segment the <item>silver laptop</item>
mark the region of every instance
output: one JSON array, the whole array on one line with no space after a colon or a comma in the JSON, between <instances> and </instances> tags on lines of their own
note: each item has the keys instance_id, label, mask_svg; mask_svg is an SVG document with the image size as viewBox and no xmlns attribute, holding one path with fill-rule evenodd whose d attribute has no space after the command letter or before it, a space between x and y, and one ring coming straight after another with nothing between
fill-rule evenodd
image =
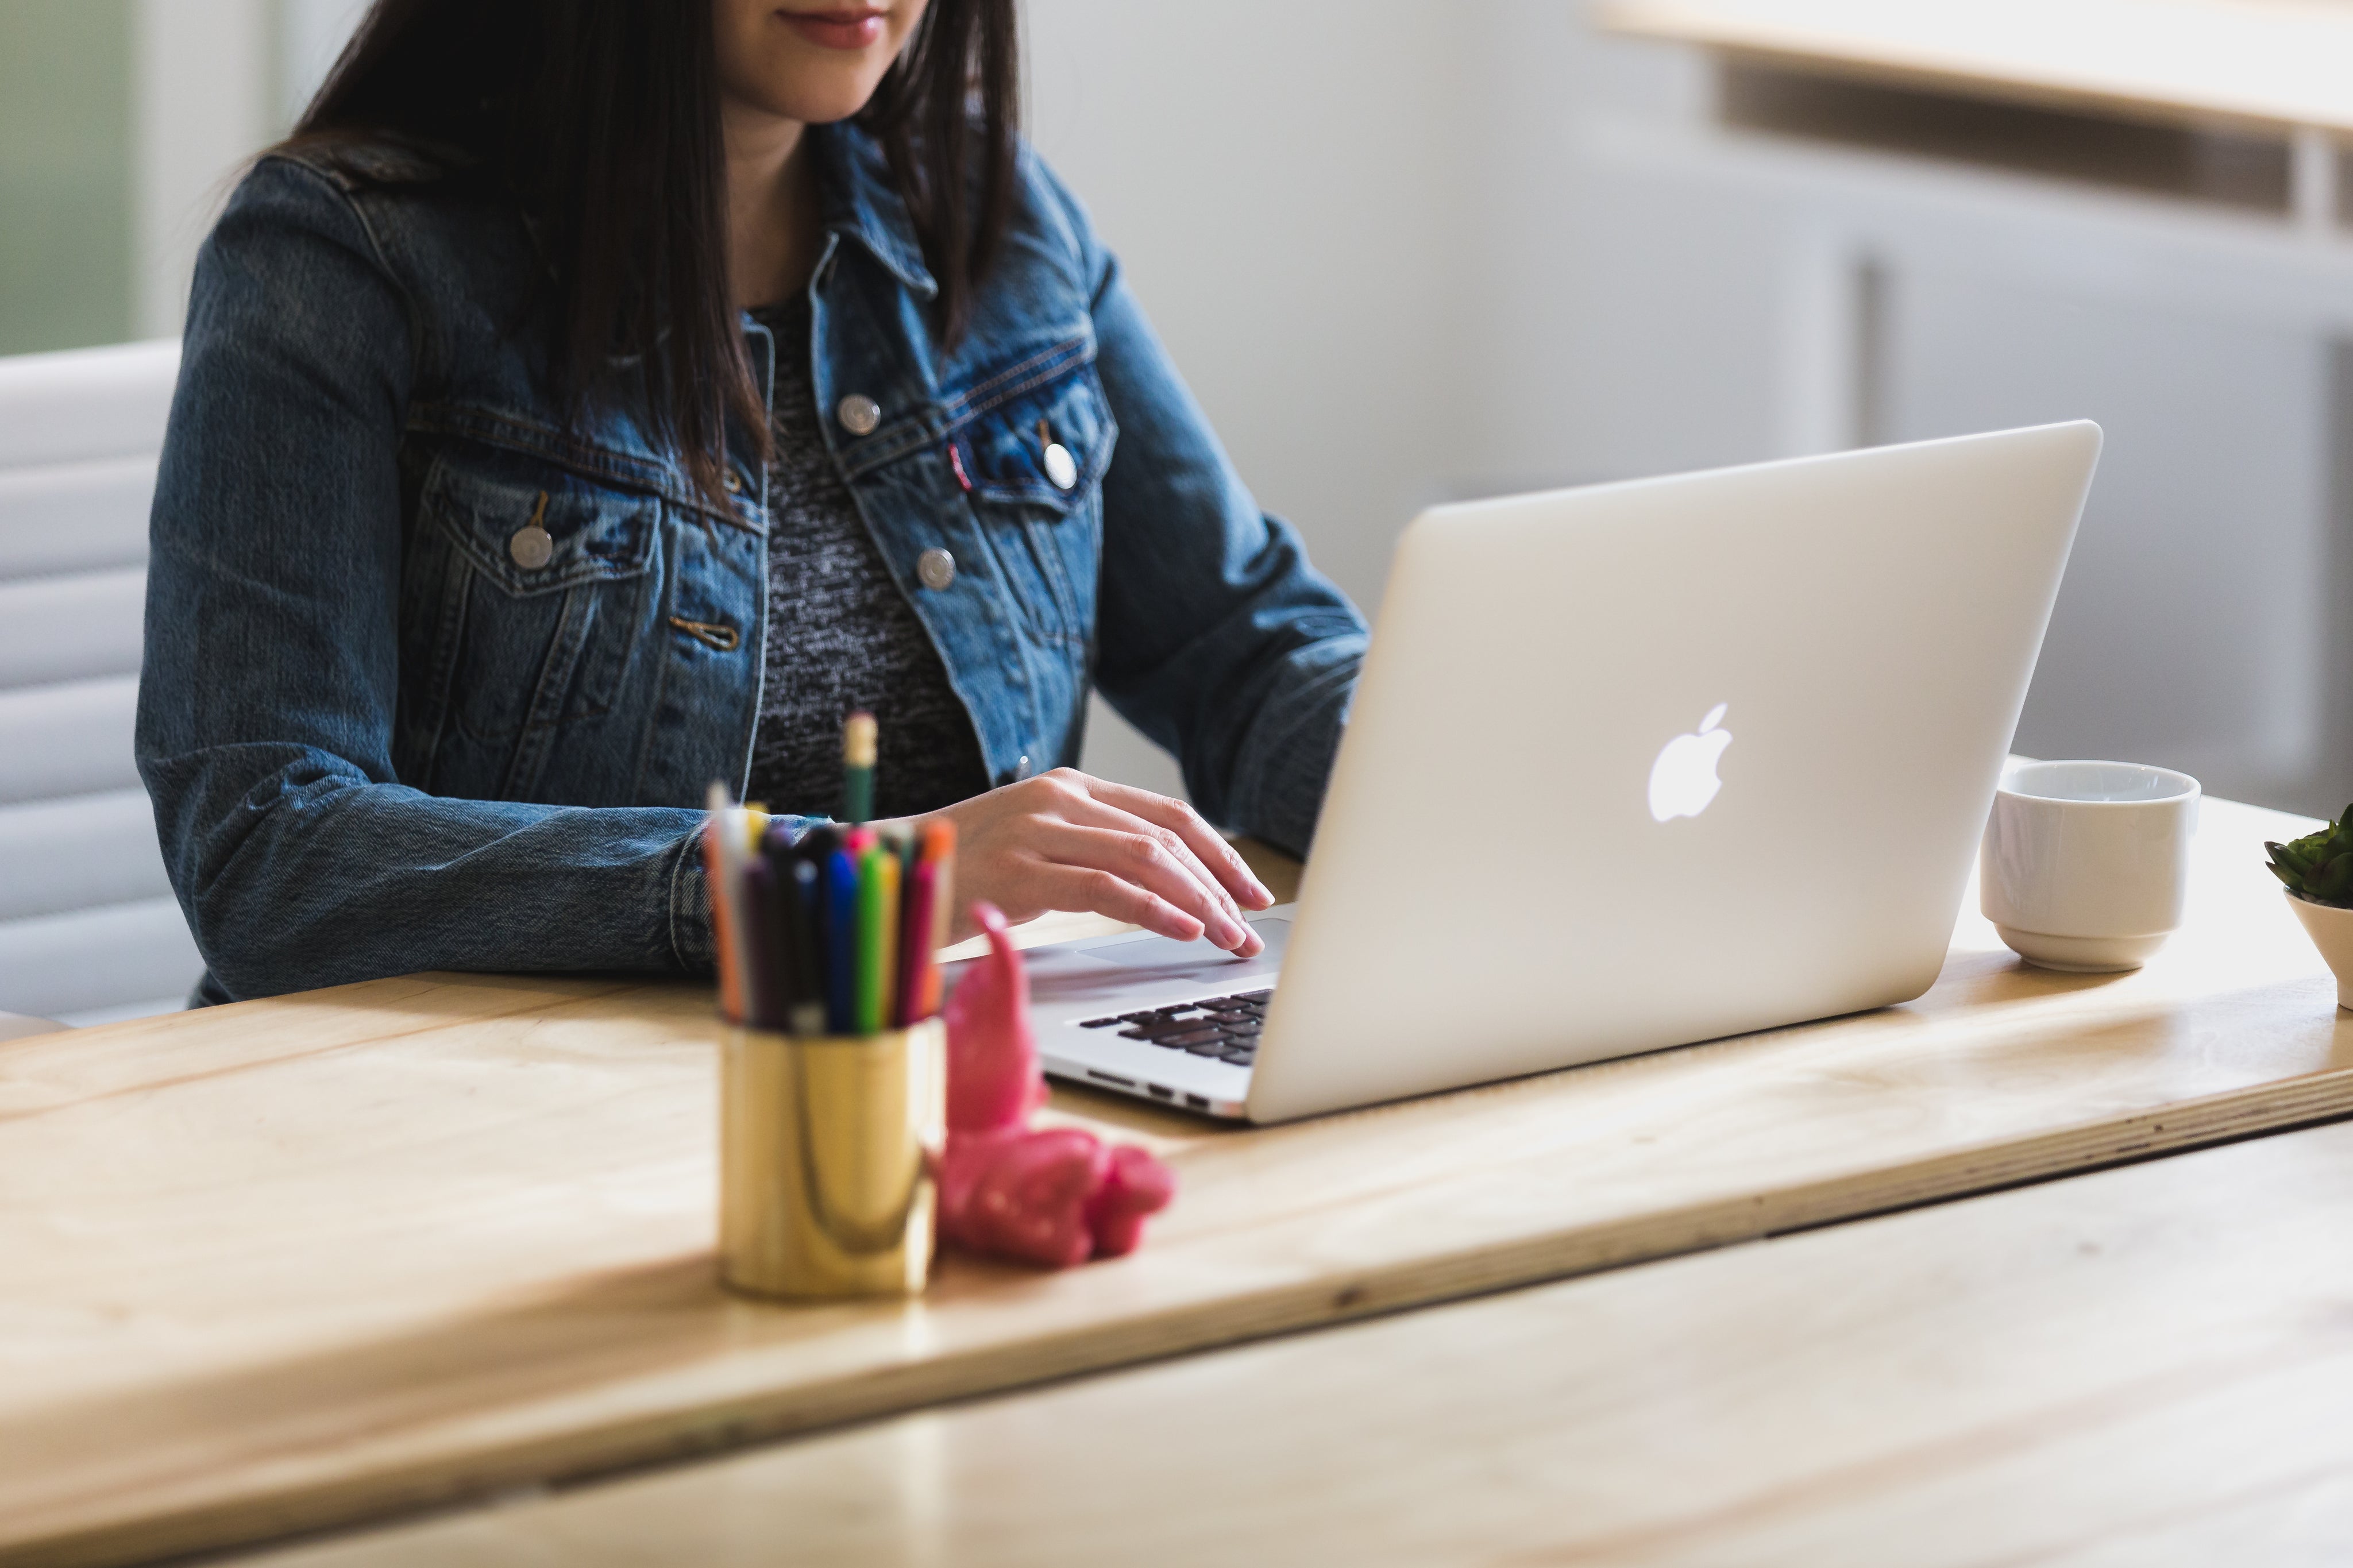
<instances>
[{"instance_id":1,"label":"silver laptop","mask_svg":"<svg viewBox=\"0 0 2353 1568\"><path fill-rule=\"evenodd\" d=\"M1941 969L1977 842L2026 691L2102 441L2084 422L1430 510L1402 536L1298 901L1251 919L1267 949L1253 961L1142 932L1033 949L1028 955L1040 1050L1050 1073L1212 1116L1273 1121L1900 1003L1923 994Z\"/></svg>"}]
</instances>

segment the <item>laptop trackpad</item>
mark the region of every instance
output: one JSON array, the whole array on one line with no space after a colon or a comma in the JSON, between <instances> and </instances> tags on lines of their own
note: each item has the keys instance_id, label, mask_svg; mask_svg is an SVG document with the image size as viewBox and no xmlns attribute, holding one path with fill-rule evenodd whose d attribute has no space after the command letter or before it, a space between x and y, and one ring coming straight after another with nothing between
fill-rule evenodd
<instances>
[{"instance_id":1,"label":"laptop trackpad","mask_svg":"<svg viewBox=\"0 0 2353 1568\"><path fill-rule=\"evenodd\" d=\"M1139 939L1122 939L1071 950L1077 956L1122 968L1159 973L1201 971L1234 965L1238 960L1205 939L1185 942L1156 935ZM1247 921L1266 943L1265 952L1248 962L1254 966L1279 966L1290 923L1288 920L1260 918Z\"/></svg>"},{"instance_id":2,"label":"laptop trackpad","mask_svg":"<svg viewBox=\"0 0 2353 1568\"><path fill-rule=\"evenodd\" d=\"M1248 921L1268 945L1255 960L1238 960L1205 940L1187 942L1145 934L1086 940L1030 949L1023 954L1030 981L1032 1002L1041 1018L1076 1020L1098 1013L1115 1013L1134 1005L1272 984L1278 973L1290 926L1287 910L1282 918L1254 917ZM957 977L976 961L963 961L953 967Z\"/></svg>"}]
</instances>

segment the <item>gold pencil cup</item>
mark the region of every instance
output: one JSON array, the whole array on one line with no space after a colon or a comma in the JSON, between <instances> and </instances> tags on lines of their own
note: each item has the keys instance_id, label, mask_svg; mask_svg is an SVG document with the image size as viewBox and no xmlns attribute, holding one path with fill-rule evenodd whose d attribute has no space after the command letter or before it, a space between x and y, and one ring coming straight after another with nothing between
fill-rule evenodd
<instances>
[{"instance_id":1,"label":"gold pencil cup","mask_svg":"<svg viewBox=\"0 0 2353 1568\"><path fill-rule=\"evenodd\" d=\"M757 1295L805 1300L914 1294L926 1284L934 1242L936 1158L944 1140L946 1034L936 1017L902 1029L862 1037L797 1037L778 1032L723 1024L720 1230L721 1274L728 1287Z\"/></svg>"}]
</instances>

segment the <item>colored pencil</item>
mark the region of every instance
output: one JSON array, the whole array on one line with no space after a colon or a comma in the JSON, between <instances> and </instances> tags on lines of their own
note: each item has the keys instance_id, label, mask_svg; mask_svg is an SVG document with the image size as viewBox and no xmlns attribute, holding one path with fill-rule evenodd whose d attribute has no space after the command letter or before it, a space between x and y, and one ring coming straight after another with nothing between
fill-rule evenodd
<instances>
[{"instance_id":1,"label":"colored pencil","mask_svg":"<svg viewBox=\"0 0 2353 1568\"><path fill-rule=\"evenodd\" d=\"M897 858L879 844L868 849L860 866L856 1028L860 1034L871 1034L891 1027L896 958L900 866Z\"/></svg>"},{"instance_id":2,"label":"colored pencil","mask_svg":"<svg viewBox=\"0 0 2353 1568\"><path fill-rule=\"evenodd\" d=\"M730 1021L744 1022L748 996L744 979L748 964L735 907L740 880L740 840L734 834L728 792L723 784L713 781L708 792L703 848L722 1012Z\"/></svg>"},{"instance_id":3,"label":"colored pencil","mask_svg":"<svg viewBox=\"0 0 2353 1568\"><path fill-rule=\"evenodd\" d=\"M771 1029L783 1026L785 1007L784 976L776 960L781 948L776 880L765 858L754 855L745 859L736 915L740 919L751 960L744 972L744 1021L756 1028Z\"/></svg>"},{"instance_id":4,"label":"colored pencil","mask_svg":"<svg viewBox=\"0 0 2353 1568\"><path fill-rule=\"evenodd\" d=\"M826 1033L826 972L819 937L822 927L822 873L817 861L796 852L788 862L790 884L785 889L787 936L791 950L792 987L786 1022L790 1033L806 1037Z\"/></svg>"},{"instance_id":5,"label":"colored pencil","mask_svg":"<svg viewBox=\"0 0 2353 1568\"><path fill-rule=\"evenodd\" d=\"M919 1022L938 1013L943 985L935 958L951 925L955 829L945 822L928 823L920 833L905 821L864 825L871 813L877 729L871 713L852 713L844 724L845 823L813 825L796 833L758 805L736 805L723 784L712 784L701 849L708 879L720 1005L730 1021L805 1036L869 1034Z\"/></svg>"},{"instance_id":6,"label":"colored pencil","mask_svg":"<svg viewBox=\"0 0 2353 1568\"><path fill-rule=\"evenodd\" d=\"M805 829L794 845L795 853L801 858L813 861L822 872L829 863L833 852L843 847L842 831L835 825L821 823Z\"/></svg>"},{"instance_id":7,"label":"colored pencil","mask_svg":"<svg viewBox=\"0 0 2353 1568\"><path fill-rule=\"evenodd\" d=\"M900 861L902 912L910 877L918 858L918 839L913 825L903 820L875 824L874 831L881 844Z\"/></svg>"},{"instance_id":8,"label":"colored pencil","mask_svg":"<svg viewBox=\"0 0 2353 1568\"><path fill-rule=\"evenodd\" d=\"M827 965L827 1022L829 1034L848 1035L857 1032L857 982L859 950L860 870L848 851L835 850L826 866L824 940Z\"/></svg>"},{"instance_id":9,"label":"colored pencil","mask_svg":"<svg viewBox=\"0 0 2353 1568\"><path fill-rule=\"evenodd\" d=\"M926 1018L925 1003L936 971L932 939L939 868L934 862L918 860L907 875L901 927L901 946L895 1026L904 1027Z\"/></svg>"},{"instance_id":10,"label":"colored pencil","mask_svg":"<svg viewBox=\"0 0 2353 1568\"><path fill-rule=\"evenodd\" d=\"M767 866L769 889L766 961L774 972L779 1019L787 1013L800 994L806 977L796 936L798 899L794 879L795 858L791 836L782 824L771 821L762 835L753 858Z\"/></svg>"},{"instance_id":11,"label":"colored pencil","mask_svg":"<svg viewBox=\"0 0 2353 1568\"><path fill-rule=\"evenodd\" d=\"M878 747L877 723L873 714L861 711L849 714L844 722L844 782L842 819L853 823L863 823L873 816L873 785Z\"/></svg>"},{"instance_id":12,"label":"colored pencil","mask_svg":"<svg viewBox=\"0 0 2353 1568\"><path fill-rule=\"evenodd\" d=\"M954 862L957 834L954 823L936 819L925 825L920 860L934 868L930 930L924 950L923 973L917 1018L928 1018L940 1013L944 978L936 961L936 951L947 945L953 923L954 894Z\"/></svg>"}]
</instances>

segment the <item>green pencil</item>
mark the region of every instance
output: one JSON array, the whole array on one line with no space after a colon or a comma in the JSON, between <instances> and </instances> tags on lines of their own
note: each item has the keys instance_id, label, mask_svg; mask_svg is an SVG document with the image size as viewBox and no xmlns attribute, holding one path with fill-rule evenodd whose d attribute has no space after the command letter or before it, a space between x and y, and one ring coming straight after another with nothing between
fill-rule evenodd
<instances>
[{"instance_id":1,"label":"green pencil","mask_svg":"<svg viewBox=\"0 0 2353 1568\"><path fill-rule=\"evenodd\" d=\"M877 725L873 714L861 711L849 714L844 726L844 784L842 820L855 824L870 820L873 813L873 775L877 753Z\"/></svg>"}]
</instances>

